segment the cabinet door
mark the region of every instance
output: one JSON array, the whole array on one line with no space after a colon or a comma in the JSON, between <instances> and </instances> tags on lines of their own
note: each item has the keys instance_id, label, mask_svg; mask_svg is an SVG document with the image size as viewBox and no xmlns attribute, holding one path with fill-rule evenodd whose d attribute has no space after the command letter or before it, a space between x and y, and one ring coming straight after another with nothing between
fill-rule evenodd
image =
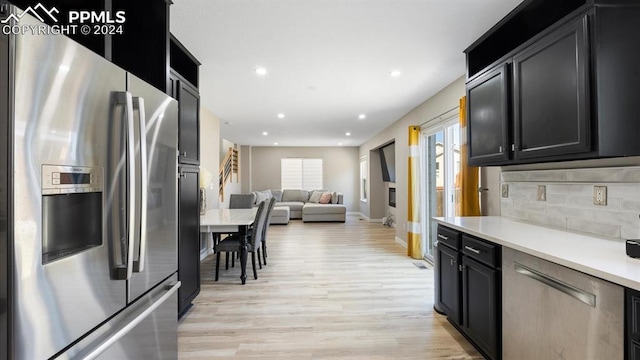
<instances>
[{"instance_id":1,"label":"cabinet door","mask_svg":"<svg viewBox=\"0 0 640 360\"><path fill-rule=\"evenodd\" d=\"M589 77L588 19L586 15L551 33L513 57L514 84L513 89L515 140L515 159L523 159L557 156L587 152L591 150L591 136Z\"/></svg>"},{"instance_id":2,"label":"cabinet door","mask_svg":"<svg viewBox=\"0 0 640 360\"><path fill-rule=\"evenodd\" d=\"M460 288L459 256L459 252L440 244L438 247L439 267L438 271L440 291L438 301L441 309L454 323L459 324L461 319L460 314Z\"/></svg>"},{"instance_id":3,"label":"cabinet door","mask_svg":"<svg viewBox=\"0 0 640 360\"><path fill-rule=\"evenodd\" d=\"M497 272L463 255L462 260L462 290L463 312L464 316L463 323L463 330L474 342L480 348L481 348L490 359L495 359L499 358L499 327L502 325L498 323L497 288L498 283Z\"/></svg>"},{"instance_id":4,"label":"cabinet door","mask_svg":"<svg viewBox=\"0 0 640 360\"><path fill-rule=\"evenodd\" d=\"M199 115L200 105L199 107L200 98L197 90L187 83L183 81L179 81L178 93L179 109L179 162L182 163L197 165L199 164Z\"/></svg>"},{"instance_id":5,"label":"cabinet door","mask_svg":"<svg viewBox=\"0 0 640 360\"><path fill-rule=\"evenodd\" d=\"M181 314L190 306L191 302L198 294L200 290L200 256L199 233L199 174L196 169L181 170L179 184L179 209L178 270L178 276L183 285L179 288L178 301L178 313Z\"/></svg>"},{"instance_id":6,"label":"cabinet door","mask_svg":"<svg viewBox=\"0 0 640 360\"><path fill-rule=\"evenodd\" d=\"M469 165L489 164L508 160L511 148L509 138L509 93L508 89L509 83L509 64L504 64L472 81L467 86L467 136L469 148Z\"/></svg>"}]
</instances>

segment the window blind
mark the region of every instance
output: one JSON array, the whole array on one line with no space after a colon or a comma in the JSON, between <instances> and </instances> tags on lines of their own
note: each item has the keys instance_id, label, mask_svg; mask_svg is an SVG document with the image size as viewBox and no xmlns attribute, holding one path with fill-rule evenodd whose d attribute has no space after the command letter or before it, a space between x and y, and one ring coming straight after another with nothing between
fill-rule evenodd
<instances>
[{"instance_id":1,"label":"window blind","mask_svg":"<svg viewBox=\"0 0 640 360\"><path fill-rule=\"evenodd\" d=\"M281 185L282 189L297 189L314 190L323 188L323 159L291 158L283 158L281 161Z\"/></svg>"}]
</instances>

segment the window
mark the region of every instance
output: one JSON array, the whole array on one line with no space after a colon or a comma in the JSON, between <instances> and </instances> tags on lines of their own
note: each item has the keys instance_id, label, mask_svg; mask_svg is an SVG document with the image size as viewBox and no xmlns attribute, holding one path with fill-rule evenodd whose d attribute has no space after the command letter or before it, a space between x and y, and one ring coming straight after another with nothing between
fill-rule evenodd
<instances>
[{"instance_id":1,"label":"window","mask_svg":"<svg viewBox=\"0 0 640 360\"><path fill-rule=\"evenodd\" d=\"M283 158L281 161L281 185L282 189L299 189L312 190L323 189L323 159Z\"/></svg>"},{"instance_id":2,"label":"window","mask_svg":"<svg viewBox=\"0 0 640 360\"><path fill-rule=\"evenodd\" d=\"M364 202L368 201L367 200L367 171L368 173L367 165L367 161L366 157L362 157L360 160L360 200Z\"/></svg>"}]
</instances>

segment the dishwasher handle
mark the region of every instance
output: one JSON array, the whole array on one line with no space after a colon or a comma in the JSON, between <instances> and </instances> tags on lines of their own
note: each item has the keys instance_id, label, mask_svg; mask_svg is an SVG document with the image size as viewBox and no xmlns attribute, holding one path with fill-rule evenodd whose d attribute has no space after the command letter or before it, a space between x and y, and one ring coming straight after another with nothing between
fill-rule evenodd
<instances>
[{"instance_id":1,"label":"dishwasher handle","mask_svg":"<svg viewBox=\"0 0 640 360\"><path fill-rule=\"evenodd\" d=\"M596 297L595 295L582 290L556 279L543 273L525 266L514 261L514 270L518 273L531 278L551 287L568 295L592 307L596 308Z\"/></svg>"}]
</instances>

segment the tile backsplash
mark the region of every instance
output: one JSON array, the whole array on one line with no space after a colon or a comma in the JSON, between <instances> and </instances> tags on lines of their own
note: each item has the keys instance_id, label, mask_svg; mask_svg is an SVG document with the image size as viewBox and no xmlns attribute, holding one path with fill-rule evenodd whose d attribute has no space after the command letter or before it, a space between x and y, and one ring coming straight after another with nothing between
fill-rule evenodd
<instances>
[{"instance_id":1,"label":"tile backsplash","mask_svg":"<svg viewBox=\"0 0 640 360\"><path fill-rule=\"evenodd\" d=\"M640 239L640 167L622 167L618 168L518 171L506 171L501 173L501 184L508 184L508 198L501 198L501 215L507 217L542 225L622 239ZM607 190L606 205L594 205L594 186L606 186ZM538 200L538 185L546 185L546 200L542 201Z\"/></svg>"}]
</instances>

